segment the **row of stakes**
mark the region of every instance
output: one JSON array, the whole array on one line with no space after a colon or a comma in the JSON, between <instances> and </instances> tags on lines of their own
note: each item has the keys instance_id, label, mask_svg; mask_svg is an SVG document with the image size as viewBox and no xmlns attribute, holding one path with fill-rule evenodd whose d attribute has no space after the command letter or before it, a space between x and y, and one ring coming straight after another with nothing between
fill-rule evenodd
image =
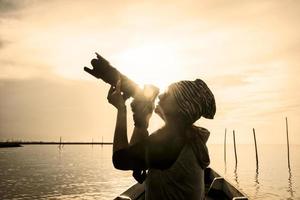
<instances>
[{"instance_id":1,"label":"row of stakes","mask_svg":"<svg viewBox=\"0 0 300 200\"><path fill-rule=\"evenodd\" d=\"M285 120L286 124L286 129L287 145L287 151L288 169L290 169L290 156L289 145L289 141L288 124L288 120L286 116ZM255 147L256 159L256 167L258 170L258 153L257 148L256 135L254 127L253 129L253 134ZM233 139L234 145L235 161L235 167L237 167L237 156L236 147L235 136L235 132L233 129ZM224 161L226 164L226 141L227 129L225 129L224 146Z\"/></svg>"},{"instance_id":2,"label":"row of stakes","mask_svg":"<svg viewBox=\"0 0 300 200\"><path fill-rule=\"evenodd\" d=\"M290 159L289 142L288 124L288 120L286 116L285 120L286 124L286 129L287 145L287 149L288 165L289 170L290 168ZM253 129L253 134L255 147L256 161L256 167L258 170L258 153L257 148L256 135L254 127ZM233 129L233 140L234 144L235 162L235 167L237 167L237 162L238 162L237 158L236 145L235 136L235 132ZM226 164L226 143L227 129L225 129L224 146L224 161ZM63 146L61 136L60 139L59 149L61 149ZM102 137L102 145L103 143L103 135ZM92 140L92 145L93 143L93 138Z\"/></svg>"}]
</instances>

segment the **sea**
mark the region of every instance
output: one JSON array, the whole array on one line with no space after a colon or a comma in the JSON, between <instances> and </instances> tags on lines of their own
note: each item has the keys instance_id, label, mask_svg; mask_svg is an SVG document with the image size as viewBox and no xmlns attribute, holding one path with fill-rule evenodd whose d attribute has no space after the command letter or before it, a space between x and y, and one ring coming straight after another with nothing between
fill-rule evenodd
<instances>
[{"instance_id":1,"label":"sea","mask_svg":"<svg viewBox=\"0 0 300 200\"><path fill-rule=\"evenodd\" d=\"M24 145L23 147L15 148L0 148L0 199L85 199L99 199L104 200L113 199L135 183L131 171L122 171L114 169L111 158L112 156L112 145L65 145L62 147L55 145ZM226 145L226 154L224 154L224 145L208 144L211 161L210 167L217 171L221 175L247 195L251 199L300 199L300 145L290 145L290 168L288 164L286 145L258 145L258 162L256 162L255 149L253 145L246 145L238 144L236 148L237 156L237 161L236 163L233 145Z\"/></svg>"}]
</instances>

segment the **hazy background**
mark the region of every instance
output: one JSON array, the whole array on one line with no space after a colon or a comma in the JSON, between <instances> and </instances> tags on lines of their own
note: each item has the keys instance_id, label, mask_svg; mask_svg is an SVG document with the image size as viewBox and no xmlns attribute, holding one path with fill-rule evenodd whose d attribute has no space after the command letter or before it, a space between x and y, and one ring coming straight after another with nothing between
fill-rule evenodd
<instances>
[{"instance_id":1,"label":"hazy background","mask_svg":"<svg viewBox=\"0 0 300 200\"><path fill-rule=\"evenodd\" d=\"M208 128L211 132L210 143L222 143L226 127L231 134L232 129L236 129L236 139L238 143L252 143L252 128L256 127L258 143L285 143L285 115L289 120L290 140L292 144L300 144L300 95L299 91L300 81L300 1L287 0L269 1L265 0L243 1L226 0L204 1L110 1L57 0L49 1L26 0L0 0L0 140L14 139L59 141L60 135L64 141L99 141L112 141L116 112L105 100L109 86L84 72L82 66L89 66L96 50L121 71L140 84L151 83L158 85L163 90L168 84L179 80L200 78L206 81L215 95L217 106L217 112L214 120L200 119L197 124ZM151 131L161 126L162 122L155 115L151 122ZM132 121L129 115L129 133L132 129Z\"/></svg>"}]
</instances>

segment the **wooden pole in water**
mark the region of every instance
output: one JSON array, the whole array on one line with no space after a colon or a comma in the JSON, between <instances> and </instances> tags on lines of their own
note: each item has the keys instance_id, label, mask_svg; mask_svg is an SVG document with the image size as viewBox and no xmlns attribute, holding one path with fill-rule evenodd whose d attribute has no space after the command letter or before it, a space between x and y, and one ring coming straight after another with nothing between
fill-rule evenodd
<instances>
[{"instance_id":1,"label":"wooden pole in water","mask_svg":"<svg viewBox=\"0 0 300 200\"><path fill-rule=\"evenodd\" d=\"M62 139L60 135L60 140L58 148L61 149L62 147Z\"/></svg>"},{"instance_id":2,"label":"wooden pole in water","mask_svg":"<svg viewBox=\"0 0 300 200\"><path fill-rule=\"evenodd\" d=\"M256 135L255 130L253 127L253 131L254 141L255 146L256 160L256 169L258 169L258 155L257 148Z\"/></svg>"},{"instance_id":3,"label":"wooden pole in water","mask_svg":"<svg viewBox=\"0 0 300 200\"><path fill-rule=\"evenodd\" d=\"M224 161L226 165L226 138L227 130L225 127L225 131L224 142Z\"/></svg>"},{"instance_id":4,"label":"wooden pole in water","mask_svg":"<svg viewBox=\"0 0 300 200\"><path fill-rule=\"evenodd\" d=\"M287 149L288 163L288 167L290 170L290 157L289 146L289 142L288 127L288 121L287 117L285 118L286 124L286 128L287 142Z\"/></svg>"},{"instance_id":5,"label":"wooden pole in water","mask_svg":"<svg viewBox=\"0 0 300 200\"><path fill-rule=\"evenodd\" d=\"M233 138L234 146L235 160L235 166L237 166L237 156L236 147L235 136L235 132L233 129Z\"/></svg>"}]
</instances>

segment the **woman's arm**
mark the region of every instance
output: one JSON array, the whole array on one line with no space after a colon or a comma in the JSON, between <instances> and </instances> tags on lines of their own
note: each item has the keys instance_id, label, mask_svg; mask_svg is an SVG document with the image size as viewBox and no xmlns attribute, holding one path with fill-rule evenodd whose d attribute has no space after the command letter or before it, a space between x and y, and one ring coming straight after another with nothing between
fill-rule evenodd
<instances>
[{"instance_id":1,"label":"woman's arm","mask_svg":"<svg viewBox=\"0 0 300 200\"><path fill-rule=\"evenodd\" d=\"M122 170L143 170L148 168L146 164L146 139L142 141L137 143L124 149L121 149L113 153L113 163L115 168Z\"/></svg>"},{"instance_id":2,"label":"woman's arm","mask_svg":"<svg viewBox=\"0 0 300 200\"><path fill-rule=\"evenodd\" d=\"M130 145L133 145L147 138L149 134L147 128L145 127L136 127L135 125L132 136L130 140Z\"/></svg>"},{"instance_id":3,"label":"woman's arm","mask_svg":"<svg viewBox=\"0 0 300 200\"><path fill-rule=\"evenodd\" d=\"M149 99L149 98L142 97L140 98L136 98L132 101L131 106L131 107L133 114L134 126L134 130L130 141L130 145L134 144L142 140L143 140L149 136L148 130L147 130L149 125L149 121L152 115L155 106L154 105L154 100Z\"/></svg>"},{"instance_id":4,"label":"woman's arm","mask_svg":"<svg viewBox=\"0 0 300 200\"><path fill-rule=\"evenodd\" d=\"M123 170L140 169L145 167L145 145L139 142L140 144L133 146L135 147L129 148L127 136L127 116L126 107L125 103L126 99L121 93L121 84L120 79L117 83L116 87L112 86L109 91L107 98L109 102L117 109L117 117L115 130L114 134L113 145L113 163L115 168Z\"/></svg>"},{"instance_id":5,"label":"woman's arm","mask_svg":"<svg viewBox=\"0 0 300 200\"><path fill-rule=\"evenodd\" d=\"M113 161L115 168L122 170L142 170L150 168L163 169L170 168L177 158L184 144L183 140L176 138L167 138L159 129L159 132L153 134L139 141L132 145L128 145L128 147L119 150L113 153Z\"/></svg>"},{"instance_id":6,"label":"woman's arm","mask_svg":"<svg viewBox=\"0 0 300 200\"><path fill-rule=\"evenodd\" d=\"M113 105L117 110L117 117L114 135L113 144L113 152L115 152L121 149L123 149L128 147L127 131L127 122L126 111L126 107L125 103L126 99L121 93L121 80L119 80L114 88L112 85L109 91L107 98L109 103Z\"/></svg>"},{"instance_id":7,"label":"woman's arm","mask_svg":"<svg viewBox=\"0 0 300 200\"><path fill-rule=\"evenodd\" d=\"M143 134L143 130L135 128L135 132L136 138L135 145L129 146L127 136L127 126L126 107L118 109L117 119L113 143L113 163L115 168L122 170L138 170L146 168L145 155L145 142L142 142L141 134Z\"/></svg>"},{"instance_id":8,"label":"woman's arm","mask_svg":"<svg viewBox=\"0 0 300 200\"><path fill-rule=\"evenodd\" d=\"M168 168L172 162L177 158L178 152L173 152L173 147L178 146L168 142L173 140L169 139L166 140L162 134L155 134L148 136L147 126L138 126L135 128L133 137L131 142L134 144L130 145L128 144L127 133L127 126L126 107L125 102L126 98L123 97L120 90L120 81L115 87L111 87L107 98L109 102L117 108L117 118L114 136L113 151L113 163L115 168L123 170L142 170L146 169L150 167L157 168L161 169ZM166 150L172 148L168 151Z\"/></svg>"},{"instance_id":9,"label":"woman's arm","mask_svg":"<svg viewBox=\"0 0 300 200\"><path fill-rule=\"evenodd\" d=\"M113 153L114 153L119 150L128 148L127 128L127 118L126 105L124 104L125 105L117 109L117 117L115 129L113 141Z\"/></svg>"}]
</instances>

